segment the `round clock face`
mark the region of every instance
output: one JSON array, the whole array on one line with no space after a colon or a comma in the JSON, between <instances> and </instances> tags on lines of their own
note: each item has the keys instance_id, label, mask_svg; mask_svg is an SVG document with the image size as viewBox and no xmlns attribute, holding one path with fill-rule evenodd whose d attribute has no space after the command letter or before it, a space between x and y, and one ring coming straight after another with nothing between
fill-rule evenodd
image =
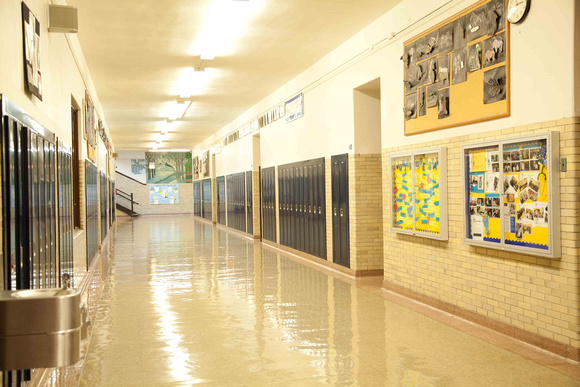
<instances>
[{"instance_id":1,"label":"round clock face","mask_svg":"<svg viewBox=\"0 0 580 387\"><path fill-rule=\"evenodd\" d=\"M510 23L517 23L523 20L527 13L529 9L530 0L508 0L507 7L507 18Z\"/></svg>"}]
</instances>

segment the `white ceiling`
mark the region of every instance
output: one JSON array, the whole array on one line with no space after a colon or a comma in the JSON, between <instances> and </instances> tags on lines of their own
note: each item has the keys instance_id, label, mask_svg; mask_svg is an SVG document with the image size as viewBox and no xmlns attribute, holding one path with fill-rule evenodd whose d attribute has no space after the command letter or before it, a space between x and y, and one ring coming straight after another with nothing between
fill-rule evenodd
<instances>
[{"instance_id":1,"label":"white ceiling","mask_svg":"<svg viewBox=\"0 0 580 387\"><path fill-rule=\"evenodd\" d=\"M239 115L313 64L368 24L398 4L402 0L262 0L236 1L235 7L247 6L251 14L242 30L225 33L231 47L217 52L214 60L201 62L198 47L217 2L227 0L68 0L68 4L79 8L79 39L105 114L109 130L117 150L150 149L167 116L167 104L176 100L184 86L183 80L191 76L193 67L201 66L207 69L205 73L197 73L190 86L193 102L183 119L175 124L159 149L176 149L191 148L233 120ZM234 23L226 23L228 29Z\"/></svg>"}]
</instances>

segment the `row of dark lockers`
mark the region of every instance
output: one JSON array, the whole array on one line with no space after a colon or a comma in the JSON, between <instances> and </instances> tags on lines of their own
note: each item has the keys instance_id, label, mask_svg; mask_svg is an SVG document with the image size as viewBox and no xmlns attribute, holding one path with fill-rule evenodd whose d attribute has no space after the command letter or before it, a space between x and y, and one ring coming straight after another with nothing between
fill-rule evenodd
<instances>
[{"instance_id":1,"label":"row of dark lockers","mask_svg":"<svg viewBox=\"0 0 580 387\"><path fill-rule=\"evenodd\" d=\"M326 238L326 209L325 160L321 158L280 166L278 168L278 187L279 209L275 205L276 192L274 167L262 169L262 202L263 238L277 243L276 226L276 212L279 211L280 237L279 243L286 246L326 259L327 255ZM348 191L348 154L331 157L331 197L333 262L350 268L349 218Z\"/></svg>"},{"instance_id":2,"label":"row of dark lockers","mask_svg":"<svg viewBox=\"0 0 580 387\"><path fill-rule=\"evenodd\" d=\"M217 191L216 194L217 216L217 221L219 224L226 225L226 195L225 184L226 180L225 176L221 176L216 178Z\"/></svg>"},{"instance_id":3,"label":"row of dark lockers","mask_svg":"<svg viewBox=\"0 0 580 387\"><path fill-rule=\"evenodd\" d=\"M211 185L211 179L205 179L203 180L194 182L193 187L194 211L194 215L205 218L205 219L212 220L212 208Z\"/></svg>"},{"instance_id":4,"label":"row of dark lockers","mask_svg":"<svg viewBox=\"0 0 580 387\"><path fill-rule=\"evenodd\" d=\"M324 158L320 158L281 166L278 167L278 184L280 228L280 244L326 259L326 224L325 175Z\"/></svg>"},{"instance_id":5,"label":"row of dark lockers","mask_svg":"<svg viewBox=\"0 0 580 387\"><path fill-rule=\"evenodd\" d=\"M216 182L217 190L216 194L217 218L218 223L224 225L252 234L253 232L252 193L252 172L248 171L230 175L217 177ZM201 204L199 197L199 184L194 182L194 215L200 216Z\"/></svg>"},{"instance_id":6,"label":"row of dark lockers","mask_svg":"<svg viewBox=\"0 0 580 387\"><path fill-rule=\"evenodd\" d=\"M261 178L262 186L262 237L264 239L276 242L276 215L275 192L276 192L275 185L275 168L272 167L262 169L262 180Z\"/></svg>"},{"instance_id":7,"label":"row of dark lockers","mask_svg":"<svg viewBox=\"0 0 580 387\"><path fill-rule=\"evenodd\" d=\"M245 172L229 175L226 177L227 199L227 226L245 232L246 230L246 221L245 178Z\"/></svg>"}]
</instances>

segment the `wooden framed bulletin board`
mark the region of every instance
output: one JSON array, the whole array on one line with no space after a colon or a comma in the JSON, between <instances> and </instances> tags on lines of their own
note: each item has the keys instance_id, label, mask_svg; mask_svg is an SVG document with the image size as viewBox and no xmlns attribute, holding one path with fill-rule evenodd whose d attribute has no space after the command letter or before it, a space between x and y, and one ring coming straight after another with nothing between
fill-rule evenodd
<instances>
[{"instance_id":1,"label":"wooden framed bulletin board","mask_svg":"<svg viewBox=\"0 0 580 387\"><path fill-rule=\"evenodd\" d=\"M505 13L505 0L486 0L478 2L409 40L405 42L403 57L404 69L404 135L411 135L503 117L510 115L510 36L509 25Z\"/></svg>"}]
</instances>

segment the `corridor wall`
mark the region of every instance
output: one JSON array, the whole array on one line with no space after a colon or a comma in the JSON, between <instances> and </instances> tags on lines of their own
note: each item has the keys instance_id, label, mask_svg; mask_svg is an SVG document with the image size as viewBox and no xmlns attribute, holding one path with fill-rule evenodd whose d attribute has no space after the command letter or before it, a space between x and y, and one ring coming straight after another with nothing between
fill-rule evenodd
<instances>
[{"instance_id":1,"label":"corridor wall","mask_svg":"<svg viewBox=\"0 0 580 387\"><path fill-rule=\"evenodd\" d=\"M493 328L572 358L578 358L580 345L579 272L580 222L576 216L563 216L561 220L562 258L554 260L464 245L461 240L462 214L452 204L449 209L449 241L427 241L423 238L395 235L390 229L390 171L385 159L391 152L438 146L448 146L449 203L460 203L461 197L457 180L461 174L458 146L462 143L551 130L560 131L560 155L568 158L568 171L561 174L561 213L575 211L580 197L579 177L580 105L579 91L580 56L576 38L579 24L578 1L534 2L525 22L511 27L511 111L509 117L410 136L404 136L402 65L403 42L477 2L472 0L447 1L404 0L397 6L227 125L198 147L205 147L273 107L299 93L304 92L305 113L303 117L290 122L279 120L260 130L262 169L320 157L328 161L332 155L349 153L349 166L360 163L359 174L349 172L350 186L366 179L365 168L382 164L382 172L354 191L360 194L349 204L363 207L366 200L376 203L375 191L382 194L382 236L383 243L381 268L385 268L384 283L386 288L468 318ZM365 141L355 135L353 89L380 77L381 155L357 141ZM351 238L360 239L353 228L363 215L351 212ZM358 251L353 250L351 241L351 260L364 255L362 245ZM361 270L374 270L375 262L371 262ZM223 147L222 153L233 145Z\"/></svg>"}]
</instances>

